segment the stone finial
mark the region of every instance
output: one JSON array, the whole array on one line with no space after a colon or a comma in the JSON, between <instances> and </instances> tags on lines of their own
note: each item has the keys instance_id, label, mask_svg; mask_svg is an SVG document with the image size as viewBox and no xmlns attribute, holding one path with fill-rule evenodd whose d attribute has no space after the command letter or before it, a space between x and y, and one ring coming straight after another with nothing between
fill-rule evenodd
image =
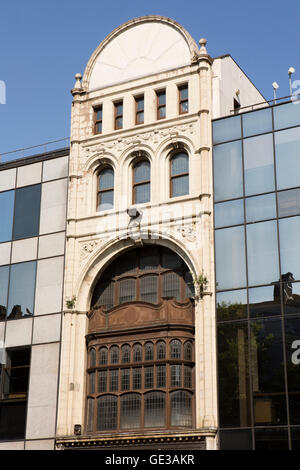
<instances>
[{"instance_id":1,"label":"stone finial","mask_svg":"<svg viewBox=\"0 0 300 470\"><path fill-rule=\"evenodd\" d=\"M206 46L207 42L208 41L204 38L202 38L199 40L200 48L200 53L203 54L207 54Z\"/></svg>"},{"instance_id":2,"label":"stone finial","mask_svg":"<svg viewBox=\"0 0 300 470\"><path fill-rule=\"evenodd\" d=\"M74 89L81 89L82 87L81 83L82 75L80 73L76 73L75 77L76 81L74 87Z\"/></svg>"}]
</instances>

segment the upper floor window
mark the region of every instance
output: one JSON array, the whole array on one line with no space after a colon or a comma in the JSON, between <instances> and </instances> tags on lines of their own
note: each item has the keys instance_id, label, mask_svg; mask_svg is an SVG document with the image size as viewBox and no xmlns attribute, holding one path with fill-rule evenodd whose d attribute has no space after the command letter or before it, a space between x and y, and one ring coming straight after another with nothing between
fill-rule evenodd
<instances>
[{"instance_id":1,"label":"upper floor window","mask_svg":"<svg viewBox=\"0 0 300 470\"><path fill-rule=\"evenodd\" d=\"M144 95L142 95L135 98L135 111L136 119L135 117L136 124L143 124L144 122Z\"/></svg>"},{"instance_id":2,"label":"upper floor window","mask_svg":"<svg viewBox=\"0 0 300 470\"><path fill-rule=\"evenodd\" d=\"M171 167L170 172L171 176L170 183L170 191L171 197L181 196L189 193L189 158L186 152L179 152L174 155L171 159L170 163Z\"/></svg>"},{"instance_id":3,"label":"upper floor window","mask_svg":"<svg viewBox=\"0 0 300 470\"><path fill-rule=\"evenodd\" d=\"M157 98L157 119L162 119L166 117L166 92L165 90L161 90L161 91L156 92Z\"/></svg>"},{"instance_id":4,"label":"upper floor window","mask_svg":"<svg viewBox=\"0 0 300 470\"><path fill-rule=\"evenodd\" d=\"M101 105L100 107L96 108L95 111L95 133L102 133L102 127L103 113L103 109Z\"/></svg>"},{"instance_id":5,"label":"upper floor window","mask_svg":"<svg viewBox=\"0 0 300 470\"><path fill-rule=\"evenodd\" d=\"M178 87L179 95L179 112L180 114L187 113L188 111L188 85L186 84Z\"/></svg>"},{"instance_id":6,"label":"upper floor window","mask_svg":"<svg viewBox=\"0 0 300 470\"><path fill-rule=\"evenodd\" d=\"M133 204L145 203L150 201L150 161L146 160L140 160L135 163L133 167Z\"/></svg>"},{"instance_id":7,"label":"upper floor window","mask_svg":"<svg viewBox=\"0 0 300 470\"><path fill-rule=\"evenodd\" d=\"M104 167L100 172L98 178L97 204L97 211L101 211L111 209L113 208L114 200L114 170L110 167Z\"/></svg>"},{"instance_id":8,"label":"upper floor window","mask_svg":"<svg viewBox=\"0 0 300 470\"><path fill-rule=\"evenodd\" d=\"M114 126L116 130L118 129L122 129L123 127L123 101L119 101L114 103L115 113L115 126Z\"/></svg>"}]
</instances>

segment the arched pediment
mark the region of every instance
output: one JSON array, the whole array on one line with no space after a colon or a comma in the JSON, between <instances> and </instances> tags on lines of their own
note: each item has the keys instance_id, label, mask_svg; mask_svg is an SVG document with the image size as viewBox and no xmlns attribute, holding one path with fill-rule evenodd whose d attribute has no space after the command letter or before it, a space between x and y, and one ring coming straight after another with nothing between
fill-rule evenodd
<instances>
[{"instance_id":1,"label":"arched pediment","mask_svg":"<svg viewBox=\"0 0 300 470\"><path fill-rule=\"evenodd\" d=\"M171 19L159 16L146 16L129 21L117 28L100 44L91 57L86 68L83 79L83 86L90 90L96 89L164 71L173 69L190 64L193 56L198 49L195 42L183 27Z\"/></svg>"}]
</instances>

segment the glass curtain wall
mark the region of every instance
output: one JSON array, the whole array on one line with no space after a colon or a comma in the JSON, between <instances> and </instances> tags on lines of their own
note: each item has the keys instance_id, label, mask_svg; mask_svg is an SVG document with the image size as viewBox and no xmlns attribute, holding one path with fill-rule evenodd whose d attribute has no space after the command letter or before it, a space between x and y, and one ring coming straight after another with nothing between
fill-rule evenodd
<instances>
[{"instance_id":1,"label":"glass curtain wall","mask_svg":"<svg viewBox=\"0 0 300 470\"><path fill-rule=\"evenodd\" d=\"M218 352L220 445L222 449L300 449L300 110L300 103L296 101L213 121L214 208L216 273L216 292Z\"/></svg>"}]
</instances>

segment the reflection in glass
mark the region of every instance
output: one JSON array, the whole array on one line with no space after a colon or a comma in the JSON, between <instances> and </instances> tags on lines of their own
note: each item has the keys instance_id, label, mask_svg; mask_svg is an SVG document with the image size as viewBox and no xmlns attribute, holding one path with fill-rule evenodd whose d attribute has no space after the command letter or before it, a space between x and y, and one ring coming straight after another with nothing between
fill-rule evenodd
<instances>
[{"instance_id":1,"label":"reflection in glass","mask_svg":"<svg viewBox=\"0 0 300 470\"><path fill-rule=\"evenodd\" d=\"M215 201L219 201L227 199L237 198L243 196L242 158L242 152L241 141L239 141L221 145L214 147L214 193Z\"/></svg>"},{"instance_id":2,"label":"reflection in glass","mask_svg":"<svg viewBox=\"0 0 300 470\"><path fill-rule=\"evenodd\" d=\"M300 217L293 217L291 218L283 219L279 221L280 252L281 258L281 270L285 273L289 272L293 274L294 279L300 279L300 245L299 241L300 227Z\"/></svg>"},{"instance_id":3,"label":"reflection in glass","mask_svg":"<svg viewBox=\"0 0 300 470\"><path fill-rule=\"evenodd\" d=\"M273 429L257 429L255 432L255 450L288 450L288 434L287 429L283 428Z\"/></svg>"},{"instance_id":4,"label":"reflection in glass","mask_svg":"<svg viewBox=\"0 0 300 470\"><path fill-rule=\"evenodd\" d=\"M12 237L13 214L14 208L14 201L15 191L7 191L0 193L0 212L1 216L0 233L0 242L9 241Z\"/></svg>"},{"instance_id":5,"label":"reflection in glass","mask_svg":"<svg viewBox=\"0 0 300 470\"><path fill-rule=\"evenodd\" d=\"M279 277L278 252L276 220L249 225L247 227L247 243L248 265L248 279L249 285L267 284L277 280Z\"/></svg>"},{"instance_id":6,"label":"reflection in glass","mask_svg":"<svg viewBox=\"0 0 300 470\"><path fill-rule=\"evenodd\" d=\"M30 237L36 237L39 233L40 204L41 194L41 185L35 185L17 189L15 197L15 209L14 218L13 239L15 240Z\"/></svg>"},{"instance_id":7,"label":"reflection in glass","mask_svg":"<svg viewBox=\"0 0 300 470\"><path fill-rule=\"evenodd\" d=\"M278 216L280 217L291 216L295 215L300 214L300 189L293 189L291 190L278 192Z\"/></svg>"},{"instance_id":8,"label":"reflection in glass","mask_svg":"<svg viewBox=\"0 0 300 470\"><path fill-rule=\"evenodd\" d=\"M219 432L220 446L220 450L252 450L252 434L250 429L248 430L228 430Z\"/></svg>"},{"instance_id":9,"label":"reflection in glass","mask_svg":"<svg viewBox=\"0 0 300 470\"><path fill-rule=\"evenodd\" d=\"M277 189L283 189L298 186L300 186L300 160L299 156L300 152L300 128L294 128L275 133L276 166L277 178ZM293 107L299 107L293 105Z\"/></svg>"},{"instance_id":10,"label":"reflection in glass","mask_svg":"<svg viewBox=\"0 0 300 470\"><path fill-rule=\"evenodd\" d=\"M256 194L273 191L274 189L274 172L273 141L272 134L267 134L261 136L249 138L244 140L244 159L245 181L245 194L248 195Z\"/></svg>"},{"instance_id":11,"label":"reflection in glass","mask_svg":"<svg viewBox=\"0 0 300 470\"><path fill-rule=\"evenodd\" d=\"M247 113L242 116L243 126L243 136L246 137L258 134L262 134L268 132L272 132L272 112L270 108L260 110L253 112Z\"/></svg>"},{"instance_id":12,"label":"reflection in glass","mask_svg":"<svg viewBox=\"0 0 300 470\"><path fill-rule=\"evenodd\" d=\"M8 287L9 271L9 266L2 266L4 267L0 267L0 321L5 320L6 316L7 308L6 310L7 304Z\"/></svg>"},{"instance_id":13,"label":"reflection in glass","mask_svg":"<svg viewBox=\"0 0 300 470\"><path fill-rule=\"evenodd\" d=\"M218 349L219 397L219 401L220 427L245 427L250 425L251 414L250 409L249 378L248 353L248 331L247 322L236 322L232 323L227 323L218 325Z\"/></svg>"},{"instance_id":14,"label":"reflection in glass","mask_svg":"<svg viewBox=\"0 0 300 470\"><path fill-rule=\"evenodd\" d=\"M291 277L291 273L286 273L290 275L283 284L283 295L284 297L283 304L284 314L291 314L300 313L300 282L292 282L293 278Z\"/></svg>"},{"instance_id":15,"label":"reflection in glass","mask_svg":"<svg viewBox=\"0 0 300 470\"><path fill-rule=\"evenodd\" d=\"M246 198L246 220L248 223L263 220L276 218L276 206L275 193L265 195Z\"/></svg>"},{"instance_id":16,"label":"reflection in glass","mask_svg":"<svg viewBox=\"0 0 300 470\"><path fill-rule=\"evenodd\" d=\"M213 143L215 144L219 143L233 140L241 138L241 121L240 116L236 116L216 121L213 122Z\"/></svg>"},{"instance_id":17,"label":"reflection in glass","mask_svg":"<svg viewBox=\"0 0 300 470\"><path fill-rule=\"evenodd\" d=\"M246 290L233 290L235 291L224 292L218 293L216 297L217 305L217 317L218 321L223 321L247 318L247 294Z\"/></svg>"},{"instance_id":18,"label":"reflection in glass","mask_svg":"<svg viewBox=\"0 0 300 470\"><path fill-rule=\"evenodd\" d=\"M286 360L287 377L289 398L289 404L290 420L291 424L295 424L299 425L300 421L300 379L299 381L300 373L300 314L291 316L285 318Z\"/></svg>"},{"instance_id":19,"label":"reflection in glass","mask_svg":"<svg viewBox=\"0 0 300 470\"><path fill-rule=\"evenodd\" d=\"M255 425L281 425L287 423L286 408L285 385L284 379L283 356L282 327L281 320L273 319L262 319L250 321L251 339L250 343L251 351L251 368Z\"/></svg>"},{"instance_id":20,"label":"reflection in glass","mask_svg":"<svg viewBox=\"0 0 300 470\"><path fill-rule=\"evenodd\" d=\"M300 108L299 103L295 104L296 103L288 103L280 106L274 107L274 129L280 129L300 125Z\"/></svg>"},{"instance_id":21,"label":"reflection in glass","mask_svg":"<svg viewBox=\"0 0 300 470\"><path fill-rule=\"evenodd\" d=\"M9 319L16 319L30 315L33 315L36 271L36 261L23 263L11 265L9 293L8 308L8 313Z\"/></svg>"},{"instance_id":22,"label":"reflection in glass","mask_svg":"<svg viewBox=\"0 0 300 470\"><path fill-rule=\"evenodd\" d=\"M240 200L235 200L227 202L215 204L215 228L222 227L226 227L226 226L242 224L244 220L243 199L238 199Z\"/></svg>"},{"instance_id":23,"label":"reflection in glass","mask_svg":"<svg viewBox=\"0 0 300 470\"><path fill-rule=\"evenodd\" d=\"M219 290L242 287L246 285L245 245L244 228L243 226L241 227L236 227L218 230L215 233L216 257L216 271L217 289Z\"/></svg>"},{"instance_id":24,"label":"reflection in glass","mask_svg":"<svg viewBox=\"0 0 300 470\"><path fill-rule=\"evenodd\" d=\"M277 285L249 289L249 303L250 317L265 317L275 315L280 315L281 313L280 289L279 284L275 284Z\"/></svg>"}]
</instances>

